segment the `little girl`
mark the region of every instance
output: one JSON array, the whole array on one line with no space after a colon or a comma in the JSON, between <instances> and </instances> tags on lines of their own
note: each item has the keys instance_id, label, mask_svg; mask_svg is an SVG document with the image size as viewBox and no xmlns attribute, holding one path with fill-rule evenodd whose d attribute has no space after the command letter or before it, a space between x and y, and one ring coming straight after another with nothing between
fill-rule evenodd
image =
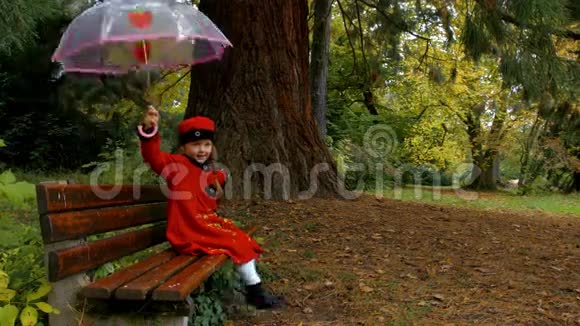
<instances>
[{"instance_id":1,"label":"little girl","mask_svg":"<svg viewBox=\"0 0 580 326\"><path fill-rule=\"evenodd\" d=\"M233 224L231 220L220 217L216 214L219 194L228 177L223 171L214 169L212 154L216 155L212 140L216 125L211 119L199 116L184 120L178 125L179 141L181 154L170 154L160 150L160 137L158 133L159 112L151 105L138 129L141 145L141 153L145 162L149 164L152 170L166 180L169 191L167 203L167 239L175 250L182 254L194 255L205 254L226 254L232 259L239 274L246 286L246 301L260 309L276 308L282 306L283 298L271 295L263 289L261 280L256 270L255 262L262 251L257 242Z\"/></svg>"}]
</instances>

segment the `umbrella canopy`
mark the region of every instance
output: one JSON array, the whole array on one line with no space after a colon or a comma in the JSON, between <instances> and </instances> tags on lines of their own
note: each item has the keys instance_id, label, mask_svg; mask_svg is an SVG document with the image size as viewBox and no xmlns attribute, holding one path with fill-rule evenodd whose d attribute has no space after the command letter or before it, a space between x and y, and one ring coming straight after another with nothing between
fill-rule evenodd
<instances>
[{"instance_id":1,"label":"umbrella canopy","mask_svg":"<svg viewBox=\"0 0 580 326\"><path fill-rule=\"evenodd\" d=\"M105 74L109 73L117 74L139 69L172 69L221 59L225 48L232 45L211 20L193 6L173 0L149 0L145 1L133 0L111 0L93 6L75 18L67 28L52 59L63 64L65 72L73 72Z\"/></svg>"}]
</instances>

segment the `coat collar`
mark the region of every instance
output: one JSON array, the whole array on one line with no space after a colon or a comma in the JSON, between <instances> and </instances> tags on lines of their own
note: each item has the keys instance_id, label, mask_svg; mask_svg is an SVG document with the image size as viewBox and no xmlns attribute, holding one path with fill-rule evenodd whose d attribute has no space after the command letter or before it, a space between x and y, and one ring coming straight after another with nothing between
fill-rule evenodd
<instances>
[{"instance_id":1,"label":"coat collar","mask_svg":"<svg viewBox=\"0 0 580 326\"><path fill-rule=\"evenodd\" d=\"M181 154L184 156L195 166L207 172L210 171L211 167L212 167L212 163L211 159L206 160L204 163L200 163L194 159L193 159L188 156L184 154Z\"/></svg>"}]
</instances>

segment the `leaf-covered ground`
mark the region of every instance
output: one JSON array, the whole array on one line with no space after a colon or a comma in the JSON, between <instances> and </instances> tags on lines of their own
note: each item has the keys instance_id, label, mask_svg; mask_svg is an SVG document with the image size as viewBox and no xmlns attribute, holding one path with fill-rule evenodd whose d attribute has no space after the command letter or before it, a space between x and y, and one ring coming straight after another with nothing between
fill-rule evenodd
<instances>
[{"instance_id":1,"label":"leaf-covered ground","mask_svg":"<svg viewBox=\"0 0 580 326\"><path fill-rule=\"evenodd\" d=\"M232 317L234 325L520 325L580 325L580 217L572 215L521 214L459 208L385 199L381 200L366 196L353 201L316 199L286 203L273 202L231 203L223 213L248 211L263 227L256 236L265 238L262 272L266 278L275 277L267 285L276 292L286 295L288 307L275 312L241 312Z\"/></svg>"}]
</instances>

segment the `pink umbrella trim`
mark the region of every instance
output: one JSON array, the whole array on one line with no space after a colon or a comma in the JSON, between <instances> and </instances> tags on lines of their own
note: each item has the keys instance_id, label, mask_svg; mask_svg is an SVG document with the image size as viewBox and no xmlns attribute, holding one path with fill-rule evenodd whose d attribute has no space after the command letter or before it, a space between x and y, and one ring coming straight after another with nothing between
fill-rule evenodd
<instances>
[{"instance_id":1,"label":"pink umbrella trim","mask_svg":"<svg viewBox=\"0 0 580 326\"><path fill-rule=\"evenodd\" d=\"M184 38L176 39L173 35L163 34L152 34L148 35L144 35L126 36L109 38L98 41L84 43L83 45L77 47L73 50L61 53L55 53L52 57L52 61L59 61L66 57L72 56L79 53L85 49L97 46L101 46L107 43L121 42L125 41L127 42L131 42L143 40L148 40L171 39L175 39L179 41L193 40L197 39L201 39L216 43L219 43L223 46L229 46L233 47L230 42L224 42L224 39L220 39L211 37L207 37L199 34L191 35ZM219 50L223 50L223 48Z\"/></svg>"},{"instance_id":2,"label":"pink umbrella trim","mask_svg":"<svg viewBox=\"0 0 580 326\"><path fill-rule=\"evenodd\" d=\"M139 69L141 67L137 65L133 65L129 67L124 69L115 69L111 67L105 68L86 68L75 66L67 67L65 66L64 70L68 72L74 72L100 74L122 74L128 71L135 70ZM223 50L222 53L218 55L197 60L193 60L191 64L199 64L221 59L223 54ZM187 64L172 64L168 65L158 64L150 64L146 67L152 67L170 69L178 67L187 67Z\"/></svg>"}]
</instances>

